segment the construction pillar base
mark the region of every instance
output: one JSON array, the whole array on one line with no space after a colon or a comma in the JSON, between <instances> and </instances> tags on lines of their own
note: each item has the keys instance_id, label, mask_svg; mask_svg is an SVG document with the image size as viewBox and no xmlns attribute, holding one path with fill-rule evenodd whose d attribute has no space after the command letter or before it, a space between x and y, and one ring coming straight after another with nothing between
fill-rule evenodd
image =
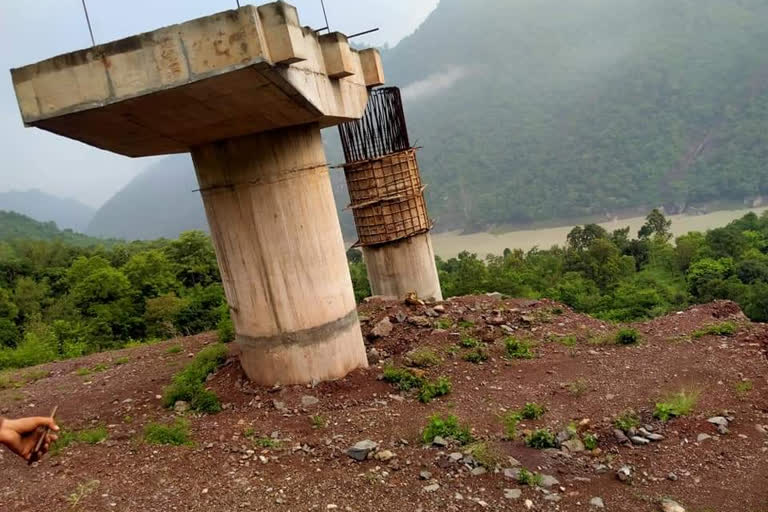
<instances>
[{"instance_id":1,"label":"construction pillar base","mask_svg":"<svg viewBox=\"0 0 768 512\"><path fill-rule=\"evenodd\" d=\"M422 233L403 239L379 245L363 246L362 250L371 289L373 295L403 297L410 292L415 292L419 298L427 300L442 301L442 294L434 259L434 253L429 233Z\"/></svg>"},{"instance_id":2,"label":"construction pillar base","mask_svg":"<svg viewBox=\"0 0 768 512\"><path fill-rule=\"evenodd\" d=\"M344 377L351 370L368 366L358 316L318 123L255 134L193 147L192 154L227 299L241 352L242 367L250 380L262 386L304 384Z\"/></svg>"}]
</instances>

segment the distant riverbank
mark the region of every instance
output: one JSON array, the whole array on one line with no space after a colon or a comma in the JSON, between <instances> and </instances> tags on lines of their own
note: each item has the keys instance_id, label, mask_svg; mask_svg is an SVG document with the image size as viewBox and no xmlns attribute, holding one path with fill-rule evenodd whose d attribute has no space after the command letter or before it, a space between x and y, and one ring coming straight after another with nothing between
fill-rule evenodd
<instances>
[{"instance_id":1,"label":"distant riverbank","mask_svg":"<svg viewBox=\"0 0 768 512\"><path fill-rule=\"evenodd\" d=\"M459 231L431 234L436 254L443 258L450 258L465 250L484 256L488 254L501 254L505 248L529 250L535 247L547 249L556 244L563 245L573 225L550 228L512 231L497 234L485 232L462 235ZM721 227L751 211L759 215L768 209L768 207L719 211L701 215L676 215L668 216L672 221L672 232L677 236L692 231L705 231L712 228ZM633 238L645 220L645 216L621 219L617 219L599 224L610 231L630 226L630 234Z\"/></svg>"}]
</instances>

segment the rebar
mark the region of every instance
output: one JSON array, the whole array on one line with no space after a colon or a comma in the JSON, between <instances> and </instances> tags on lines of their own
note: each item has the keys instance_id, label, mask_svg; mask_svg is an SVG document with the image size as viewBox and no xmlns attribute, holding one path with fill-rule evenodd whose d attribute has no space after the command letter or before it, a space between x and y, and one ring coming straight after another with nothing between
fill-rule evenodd
<instances>
[{"instance_id":1,"label":"rebar","mask_svg":"<svg viewBox=\"0 0 768 512\"><path fill-rule=\"evenodd\" d=\"M387 87L372 90L369 96L369 101L363 117L359 120L347 122L339 125L339 131L346 162L351 163L380 157L409 149L410 145L403 108L400 89L396 87Z\"/></svg>"}]
</instances>

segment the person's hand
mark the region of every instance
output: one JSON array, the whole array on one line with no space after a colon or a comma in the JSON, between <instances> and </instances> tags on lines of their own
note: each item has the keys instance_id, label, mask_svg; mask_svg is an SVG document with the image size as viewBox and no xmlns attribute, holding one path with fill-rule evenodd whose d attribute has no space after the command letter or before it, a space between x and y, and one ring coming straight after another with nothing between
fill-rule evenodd
<instances>
[{"instance_id":1,"label":"person's hand","mask_svg":"<svg viewBox=\"0 0 768 512\"><path fill-rule=\"evenodd\" d=\"M59 428L52 417L26 417L28 418L10 419L5 419L0 426L0 441L7 446L10 450L26 460L29 460L32 455L41 434L37 429L40 427L47 427L51 430L46 434L46 437L41 446L39 454L41 456L47 452L51 445L58 437L52 432L57 432Z\"/></svg>"}]
</instances>

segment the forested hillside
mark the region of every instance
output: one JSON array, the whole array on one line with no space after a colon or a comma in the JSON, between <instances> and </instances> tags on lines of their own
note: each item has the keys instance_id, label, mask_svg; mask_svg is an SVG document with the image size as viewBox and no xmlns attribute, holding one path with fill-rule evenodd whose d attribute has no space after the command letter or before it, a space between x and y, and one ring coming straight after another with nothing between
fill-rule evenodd
<instances>
[{"instance_id":1,"label":"forested hillside","mask_svg":"<svg viewBox=\"0 0 768 512\"><path fill-rule=\"evenodd\" d=\"M437 229L477 229L542 220L646 211L662 204L669 213L711 201L742 202L768 194L768 46L768 3L761 0L571 0L442 0L436 9L413 34L382 54L388 83L403 87L412 143L424 147L419 155L431 214L437 221ZM175 157L164 160L105 205L91 224L90 234L150 238L205 226L189 160ZM347 204L342 173L337 171L333 177L339 210ZM335 129L326 130L330 162L340 162ZM347 237L354 236L349 216L344 216Z\"/></svg>"},{"instance_id":2,"label":"forested hillside","mask_svg":"<svg viewBox=\"0 0 768 512\"><path fill-rule=\"evenodd\" d=\"M35 189L23 191L13 190L5 192L0 192L0 210L13 211L27 216L41 222L55 222L61 229L70 229L84 233L94 213L94 209L74 199L62 198Z\"/></svg>"},{"instance_id":3,"label":"forested hillside","mask_svg":"<svg viewBox=\"0 0 768 512\"><path fill-rule=\"evenodd\" d=\"M35 241L58 241L77 246L90 246L102 244L108 245L114 243L114 240L105 240L93 238L73 231L69 229L60 230L55 222L40 222L18 213L0 210L0 241L16 240Z\"/></svg>"}]
</instances>

